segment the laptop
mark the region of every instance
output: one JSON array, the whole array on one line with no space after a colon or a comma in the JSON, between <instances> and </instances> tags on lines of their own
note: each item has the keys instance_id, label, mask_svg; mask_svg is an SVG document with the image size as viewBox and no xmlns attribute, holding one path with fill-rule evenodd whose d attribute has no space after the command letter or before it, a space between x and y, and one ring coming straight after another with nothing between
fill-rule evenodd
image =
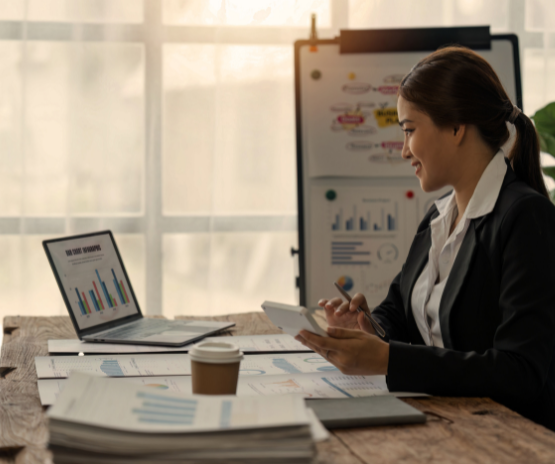
<instances>
[{"instance_id":1,"label":"laptop","mask_svg":"<svg viewBox=\"0 0 555 464\"><path fill-rule=\"evenodd\" d=\"M148 319L143 317L115 241L110 230L87 234L43 241L43 245L76 332L80 340L89 342L135 344L171 346L181 346L234 326L233 322L201 321L173 321L161 319Z\"/></svg>"}]
</instances>

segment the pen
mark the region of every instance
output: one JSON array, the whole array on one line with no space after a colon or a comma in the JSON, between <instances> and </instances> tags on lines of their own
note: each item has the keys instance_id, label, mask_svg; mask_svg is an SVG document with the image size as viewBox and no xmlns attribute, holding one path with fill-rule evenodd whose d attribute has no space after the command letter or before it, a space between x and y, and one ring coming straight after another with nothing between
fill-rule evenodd
<instances>
[{"instance_id":1,"label":"pen","mask_svg":"<svg viewBox=\"0 0 555 464\"><path fill-rule=\"evenodd\" d=\"M365 311L360 305L357 309L357 312L362 312L366 317L369 321L375 330L381 337L385 337L385 332L383 328L379 324L372 316L369 312ZM335 286L342 295L350 303L352 299L350 295L336 282L333 282Z\"/></svg>"}]
</instances>

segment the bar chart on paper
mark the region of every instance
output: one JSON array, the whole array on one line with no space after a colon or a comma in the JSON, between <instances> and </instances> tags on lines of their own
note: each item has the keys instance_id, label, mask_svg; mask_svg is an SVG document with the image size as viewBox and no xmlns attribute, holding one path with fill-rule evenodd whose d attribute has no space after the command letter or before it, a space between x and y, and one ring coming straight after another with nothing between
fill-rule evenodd
<instances>
[{"instance_id":1,"label":"bar chart on paper","mask_svg":"<svg viewBox=\"0 0 555 464\"><path fill-rule=\"evenodd\" d=\"M187 354L173 354L110 355L76 356L48 356L35 358L35 364L38 378L66 378L73 371L87 372L94 375L110 377L149 376L180 375L191 375L190 362Z\"/></svg>"},{"instance_id":2,"label":"bar chart on paper","mask_svg":"<svg viewBox=\"0 0 555 464\"><path fill-rule=\"evenodd\" d=\"M140 391L135 393L137 398L140 402L138 407L133 408L132 413L137 416L137 421L159 424L170 424L193 425L196 416L198 400L191 398L184 398L163 396L158 394Z\"/></svg>"},{"instance_id":3,"label":"bar chart on paper","mask_svg":"<svg viewBox=\"0 0 555 464\"><path fill-rule=\"evenodd\" d=\"M413 188L397 185L371 186L359 181L360 185L347 185L339 180L322 179L311 188L310 235L307 269L310 276L307 288L307 306L317 307L318 299L330 296L330 286L335 282L348 292L364 294L370 306L378 306L386 296L391 282L400 271L419 223L435 200L445 192L423 192L417 185Z\"/></svg>"},{"instance_id":4,"label":"bar chart on paper","mask_svg":"<svg viewBox=\"0 0 555 464\"><path fill-rule=\"evenodd\" d=\"M330 227L333 232L396 232L399 228L399 206L398 201L390 198L361 198L358 202L347 205L343 202L336 205L330 205Z\"/></svg>"},{"instance_id":5,"label":"bar chart on paper","mask_svg":"<svg viewBox=\"0 0 555 464\"><path fill-rule=\"evenodd\" d=\"M339 195L336 200L327 204L330 239L330 254L332 266L369 266L374 262L395 260L398 253L398 244L396 244L400 223L400 199L395 195L373 195L369 192L364 195ZM379 251L376 247L376 238L388 237L387 249Z\"/></svg>"},{"instance_id":6,"label":"bar chart on paper","mask_svg":"<svg viewBox=\"0 0 555 464\"><path fill-rule=\"evenodd\" d=\"M329 294L331 284L336 281L345 291L365 293L370 304L375 306L382 301L392 280L398 272L407 246L406 236L416 229L417 219L418 194L405 188L353 186L347 187L327 181L320 186L312 188L312 196L311 223L313 230L319 230L318 234L312 233L311 250L311 281L309 291L312 296L309 306L316 306L317 300Z\"/></svg>"}]
</instances>

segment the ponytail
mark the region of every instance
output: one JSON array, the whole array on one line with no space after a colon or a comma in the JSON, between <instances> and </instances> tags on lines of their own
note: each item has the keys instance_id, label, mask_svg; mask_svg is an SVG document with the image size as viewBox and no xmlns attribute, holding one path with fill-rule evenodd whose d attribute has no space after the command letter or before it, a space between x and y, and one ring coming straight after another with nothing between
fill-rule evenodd
<instances>
[{"instance_id":1,"label":"ponytail","mask_svg":"<svg viewBox=\"0 0 555 464\"><path fill-rule=\"evenodd\" d=\"M542 174L540 158L540 146L537 132L531 120L521 112L514 120L516 132L516 138L512 149L509 156L513 169L518 178L525 182L536 191L550 199Z\"/></svg>"}]
</instances>

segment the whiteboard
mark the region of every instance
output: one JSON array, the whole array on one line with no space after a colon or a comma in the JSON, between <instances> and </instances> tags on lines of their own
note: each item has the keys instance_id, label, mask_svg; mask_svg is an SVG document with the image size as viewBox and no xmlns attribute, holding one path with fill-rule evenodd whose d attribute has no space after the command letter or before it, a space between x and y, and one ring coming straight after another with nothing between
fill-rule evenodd
<instances>
[{"instance_id":1,"label":"whiteboard","mask_svg":"<svg viewBox=\"0 0 555 464\"><path fill-rule=\"evenodd\" d=\"M420 60L434 50L403 51L401 46L394 51L363 53L341 53L341 37L333 40L295 42L295 55L299 237L299 272L300 304L311 308L316 307L318 299L339 296L333 286L335 280L352 294L360 292L365 294L370 306L377 306L385 298L391 281L401 269L418 225L433 202L450 189L429 193L422 191L410 163L401 158L403 135L396 118L397 88L403 76ZM498 74L509 96L515 104L521 105L520 70L517 39L515 35L491 36L487 49L475 50L489 61Z\"/></svg>"}]
</instances>

